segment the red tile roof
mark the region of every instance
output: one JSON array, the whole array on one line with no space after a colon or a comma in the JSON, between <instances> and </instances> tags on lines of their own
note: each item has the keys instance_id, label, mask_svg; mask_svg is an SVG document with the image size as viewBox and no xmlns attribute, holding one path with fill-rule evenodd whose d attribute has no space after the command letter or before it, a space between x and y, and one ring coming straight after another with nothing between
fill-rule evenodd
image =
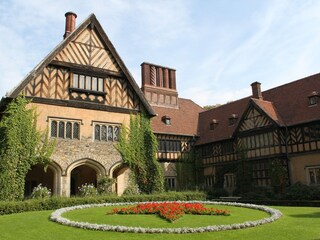
<instances>
[{"instance_id":1,"label":"red tile roof","mask_svg":"<svg viewBox=\"0 0 320 240\"><path fill-rule=\"evenodd\" d=\"M198 120L199 112L204 110L198 105L191 100L187 99L179 98L178 100L179 108L170 108L155 106L152 107L157 114L157 116L151 119L151 124L152 130L156 133L160 133L182 135L187 135L191 136L198 135ZM171 125L166 125L162 119L165 116L169 116L171 119Z\"/></svg>"},{"instance_id":2,"label":"red tile roof","mask_svg":"<svg viewBox=\"0 0 320 240\"><path fill-rule=\"evenodd\" d=\"M275 108L273 103L271 102L259 99L256 99L252 98L252 101L262 110L274 121L279 125L283 125L283 121L281 120L281 116L278 114L276 109Z\"/></svg>"},{"instance_id":3,"label":"red tile roof","mask_svg":"<svg viewBox=\"0 0 320 240\"><path fill-rule=\"evenodd\" d=\"M320 73L262 92L263 100L253 99L254 103L264 111L267 115L281 126L283 125L290 126L313 121L320 120L320 103L309 107L308 98L313 91L320 92ZM199 130L200 138L197 142L198 145L221 140L228 139L231 137L250 101L251 97L247 97L221 106L201 113L199 115ZM229 122L229 117L233 114L238 114L238 122L230 127ZM217 120L218 124L215 129L210 131L210 124L214 118Z\"/></svg>"}]
</instances>

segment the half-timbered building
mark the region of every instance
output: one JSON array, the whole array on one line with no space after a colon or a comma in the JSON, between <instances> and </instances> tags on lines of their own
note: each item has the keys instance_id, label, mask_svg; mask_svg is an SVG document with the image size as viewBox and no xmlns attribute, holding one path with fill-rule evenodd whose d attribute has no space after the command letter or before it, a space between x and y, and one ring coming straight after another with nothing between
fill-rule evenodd
<instances>
[{"instance_id":1,"label":"half-timbered building","mask_svg":"<svg viewBox=\"0 0 320 240\"><path fill-rule=\"evenodd\" d=\"M319 104L320 74L317 74L262 92L259 81L252 84L252 96L229 103L205 112L201 112L199 116L199 131L200 137L196 144L200 154L200 158L203 168L203 181L207 188L218 187L225 188L231 193L235 190L237 183L244 177L248 178L249 184L253 186L266 186L281 187L298 182L310 185L320 184L320 113ZM245 168L245 176L241 173Z\"/></svg>"},{"instance_id":2,"label":"half-timbered building","mask_svg":"<svg viewBox=\"0 0 320 240\"><path fill-rule=\"evenodd\" d=\"M140 89L93 13L76 28L76 14L69 11L66 15L66 27L63 41L30 72L21 83L2 99L0 107L4 107L11 100L22 94L31 99L38 112L38 128L42 130L49 129L49 135L57 142L52 158L52 162L46 171L39 165L33 167L26 176L26 195L30 194L33 188L41 183L51 189L55 195L69 196L77 194L80 186L85 183L96 184L98 176L107 176L117 180L114 189L118 194L122 194L128 183L129 169L124 165L120 155L113 145L117 142L121 125L129 125L130 114L145 111L151 118L151 127L158 140L158 148L157 157L163 166L166 186L171 190L179 187L178 171L177 167L179 163L186 163L195 168L199 187L205 186L207 189L224 188L232 194L239 184L248 184L254 186L283 186L297 182L312 185L320 185L320 73L262 92L260 83L256 82L252 84L252 96L247 97L206 111L190 99L179 98L177 89L176 70L171 68L145 62L141 64L142 82Z\"/></svg>"}]
</instances>

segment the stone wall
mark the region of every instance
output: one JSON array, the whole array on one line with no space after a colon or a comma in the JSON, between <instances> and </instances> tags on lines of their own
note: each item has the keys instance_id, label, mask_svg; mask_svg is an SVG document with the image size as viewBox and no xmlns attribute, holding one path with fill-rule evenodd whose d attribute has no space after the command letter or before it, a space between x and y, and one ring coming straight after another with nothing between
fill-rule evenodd
<instances>
[{"instance_id":1,"label":"stone wall","mask_svg":"<svg viewBox=\"0 0 320 240\"><path fill-rule=\"evenodd\" d=\"M94 142L91 138L87 139L82 138L81 140L67 140L57 139L57 143L53 154L52 155L52 159L61 167L62 171L62 175L65 175L69 166L78 161L84 159L89 159L100 163L103 167L106 175L110 175L110 170L113 165L122 161L121 156L114 146L117 143L111 142Z\"/></svg>"}]
</instances>

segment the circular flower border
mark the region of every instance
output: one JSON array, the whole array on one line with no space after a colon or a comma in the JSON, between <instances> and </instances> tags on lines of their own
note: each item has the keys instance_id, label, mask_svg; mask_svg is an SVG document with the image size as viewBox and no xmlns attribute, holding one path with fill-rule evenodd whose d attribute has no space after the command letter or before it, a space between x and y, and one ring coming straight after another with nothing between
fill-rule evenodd
<instances>
[{"instance_id":1,"label":"circular flower border","mask_svg":"<svg viewBox=\"0 0 320 240\"><path fill-rule=\"evenodd\" d=\"M132 227L115 225L101 224L97 224L93 223L72 221L66 218L62 217L62 214L73 210L97 207L113 206L128 205L132 205L142 203L151 203L149 202L132 202L93 204L81 205L70 207L62 208L55 211L50 215L50 220L64 225L85 229L104 231L126 232L133 233L171 233L180 234L191 233L214 232L220 231L241 229L246 228L253 227L273 222L281 217L282 213L278 210L266 206L260 205L231 202L203 201L166 201L168 202L191 203L199 203L213 205L221 205L241 207L253 209L263 211L271 215L270 217L252 221L246 221L242 223L238 223L226 225L216 225L191 228L193 227L171 228L154 228Z\"/></svg>"}]
</instances>

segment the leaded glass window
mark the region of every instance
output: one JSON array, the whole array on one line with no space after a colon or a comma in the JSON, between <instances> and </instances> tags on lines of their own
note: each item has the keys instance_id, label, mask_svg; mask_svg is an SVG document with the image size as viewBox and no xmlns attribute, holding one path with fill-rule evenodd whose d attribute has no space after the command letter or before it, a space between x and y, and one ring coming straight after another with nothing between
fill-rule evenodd
<instances>
[{"instance_id":1,"label":"leaded glass window","mask_svg":"<svg viewBox=\"0 0 320 240\"><path fill-rule=\"evenodd\" d=\"M108 141L113 141L113 127L112 126L108 126Z\"/></svg>"},{"instance_id":2,"label":"leaded glass window","mask_svg":"<svg viewBox=\"0 0 320 240\"><path fill-rule=\"evenodd\" d=\"M107 139L107 128L104 124L101 128L101 139L102 141L106 141Z\"/></svg>"},{"instance_id":3,"label":"leaded glass window","mask_svg":"<svg viewBox=\"0 0 320 240\"><path fill-rule=\"evenodd\" d=\"M71 122L67 122L66 125L66 138L67 138L71 139L72 137L72 123Z\"/></svg>"},{"instance_id":4,"label":"leaded glass window","mask_svg":"<svg viewBox=\"0 0 320 240\"><path fill-rule=\"evenodd\" d=\"M57 121L52 121L51 124L51 137L57 137Z\"/></svg>"},{"instance_id":5,"label":"leaded glass window","mask_svg":"<svg viewBox=\"0 0 320 240\"><path fill-rule=\"evenodd\" d=\"M59 122L59 126L58 135L59 138L64 138L65 127L65 123L63 122Z\"/></svg>"},{"instance_id":6,"label":"leaded glass window","mask_svg":"<svg viewBox=\"0 0 320 240\"><path fill-rule=\"evenodd\" d=\"M118 141L119 137L119 127L114 127L114 141Z\"/></svg>"},{"instance_id":7,"label":"leaded glass window","mask_svg":"<svg viewBox=\"0 0 320 240\"><path fill-rule=\"evenodd\" d=\"M70 139L80 139L80 127L79 122L74 121L70 120L67 121L62 119L61 121L60 119L54 120L52 118L50 125L50 132L51 137L57 138Z\"/></svg>"},{"instance_id":8,"label":"leaded glass window","mask_svg":"<svg viewBox=\"0 0 320 240\"><path fill-rule=\"evenodd\" d=\"M100 125L96 125L95 128L95 140L101 141L100 140Z\"/></svg>"},{"instance_id":9,"label":"leaded glass window","mask_svg":"<svg viewBox=\"0 0 320 240\"><path fill-rule=\"evenodd\" d=\"M79 134L80 136L79 131L80 127L79 129L79 123L75 122L73 125L73 138L75 139L79 139Z\"/></svg>"},{"instance_id":10,"label":"leaded glass window","mask_svg":"<svg viewBox=\"0 0 320 240\"><path fill-rule=\"evenodd\" d=\"M120 130L119 126L113 125L113 124L111 125L107 123L95 123L94 126L94 140L97 141L110 141L110 142L119 140L119 134Z\"/></svg>"}]
</instances>

